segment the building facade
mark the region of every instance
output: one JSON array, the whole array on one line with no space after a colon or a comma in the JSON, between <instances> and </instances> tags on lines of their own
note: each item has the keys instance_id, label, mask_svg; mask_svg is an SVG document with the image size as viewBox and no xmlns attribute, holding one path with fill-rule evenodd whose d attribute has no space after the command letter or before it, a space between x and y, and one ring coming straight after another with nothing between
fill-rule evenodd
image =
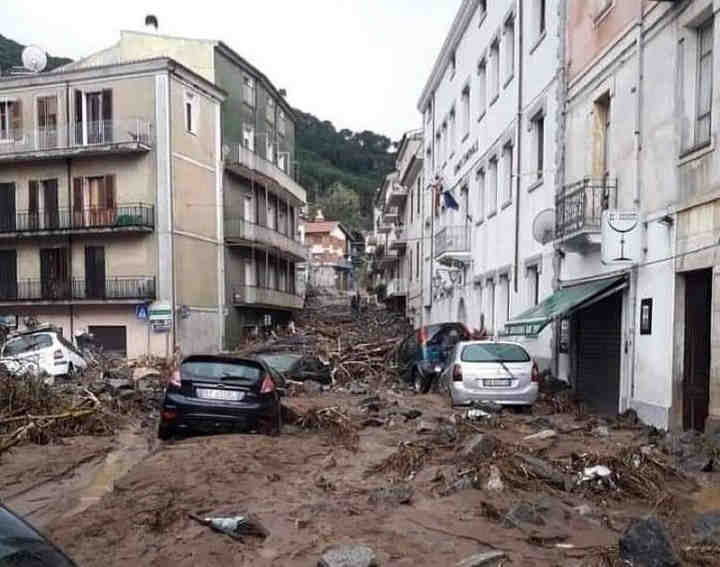
<instances>
[{"instance_id":1,"label":"building facade","mask_svg":"<svg viewBox=\"0 0 720 567\"><path fill-rule=\"evenodd\" d=\"M354 290L353 266L350 261L352 249L352 240L350 231L337 221L325 221L321 211L319 211L313 222L305 221L301 222L300 230L302 235L303 241L309 252L307 281L313 288L340 291L349 291Z\"/></svg>"},{"instance_id":2,"label":"building facade","mask_svg":"<svg viewBox=\"0 0 720 567\"><path fill-rule=\"evenodd\" d=\"M0 176L20 189L20 198L3 197L0 211L15 211L15 225L28 224L32 229L19 242L28 249L5 255L8 266L16 265L18 294L26 286L34 296L5 302L4 309L36 313L39 318L75 332L79 328L123 337L130 357L148 353L164 354L177 345L184 353L210 351L234 346L243 335L268 319L281 324L304 304L296 285L295 264L307 258L297 230L297 209L305 204L305 191L294 181L294 116L284 97L262 73L221 42L170 37L136 32L123 32L117 44L49 74L2 79L0 96L15 125L27 124L32 129L1 149ZM66 224L62 236L72 240L67 252L46 251L65 244L46 245L45 232L37 232L35 216L46 208L50 202L50 224ZM154 300L170 313L169 333L156 333L135 314ZM17 142L51 146L50 157L29 155ZM62 299L46 283L61 279ZM25 113L19 121L12 112L15 98ZM88 224L92 225L93 242L85 243ZM47 172L45 161L64 173ZM47 87L58 94L46 100ZM94 274L88 285L85 271ZM102 297L90 300L87 293Z\"/></svg>"}]
</instances>

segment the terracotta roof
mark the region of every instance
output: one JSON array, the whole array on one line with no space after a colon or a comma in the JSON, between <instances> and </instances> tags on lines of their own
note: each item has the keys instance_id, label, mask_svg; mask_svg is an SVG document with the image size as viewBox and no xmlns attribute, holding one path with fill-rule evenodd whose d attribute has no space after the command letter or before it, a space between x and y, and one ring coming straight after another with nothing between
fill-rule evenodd
<instances>
[{"instance_id":1,"label":"terracotta roof","mask_svg":"<svg viewBox=\"0 0 720 567\"><path fill-rule=\"evenodd\" d=\"M326 221L322 222L307 222L303 225L306 233L328 233L335 229L339 225L338 221Z\"/></svg>"}]
</instances>

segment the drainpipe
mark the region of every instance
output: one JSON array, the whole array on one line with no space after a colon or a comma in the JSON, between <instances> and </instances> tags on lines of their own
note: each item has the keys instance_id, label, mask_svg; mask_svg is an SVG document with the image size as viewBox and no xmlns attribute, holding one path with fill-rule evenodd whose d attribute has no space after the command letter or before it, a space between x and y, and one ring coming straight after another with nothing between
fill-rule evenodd
<instances>
[{"instance_id":1,"label":"drainpipe","mask_svg":"<svg viewBox=\"0 0 720 567\"><path fill-rule=\"evenodd\" d=\"M71 198L73 189L72 186L71 159L66 159L67 187L69 219L72 226L73 211ZM69 83L65 81L65 107L66 129L66 147L70 147L70 124ZM70 329L69 342L74 343L74 305L71 298L69 307ZM70 276L71 282L70 284L72 292L72 230L68 231L68 239L70 258Z\"/></svg>"},{"instance_id":2,"label":"drainpipe","mask_svg":"<svg viewBox=\"0 0 720 567\"><path fill-rule=\"evenodd\" d=\"M431 220L430 231L430 258L429 267L430 271L428 285L430 285L430 294L431 320L432 318L432 308L434 301L432 287L434 263L434 230L435 206L435 188L433 179L431 198L430 215ZM432 98L432 135L431 139L432 149L432 163L431 170L434 174L436 166L436 151L435 144L436 122L435 118L436 114L436 97L433 91Z\"/></svg>"},{"instance_id":3,"label":"drainpipe","mask_svg":"<svg viewBox=\"0 0 720 567\"><path fill-rule=\"evenodd\" d=\"M515 207L515 255L513 281L516 295L518 291L519 255L520 205L521 187L522 136L523 72L523 2L518 2L517 6L518 20L518 73L517 81L518 85L517 114L517 134L516 145L517 149L516 168L517 193Z\"/></svg>"}]
</instances>

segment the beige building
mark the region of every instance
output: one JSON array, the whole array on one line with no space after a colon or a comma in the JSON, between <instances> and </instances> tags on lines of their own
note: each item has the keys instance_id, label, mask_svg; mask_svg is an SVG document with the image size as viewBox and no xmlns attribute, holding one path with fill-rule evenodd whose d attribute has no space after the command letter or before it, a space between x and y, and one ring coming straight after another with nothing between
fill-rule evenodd
<instances>
[{"instance_id":1,"label":"beige building","mask_svg":"<svg viewBox=\"0 0 720 567\"><path fill-rule=\"evenodd\" d=\"M89 329L108 347L134 357L147 353L164 354L178 346L184 353L214 351L233 346L242 334L269 318L280 323L303 305L296 290L295 264L307 257L297 232L297 211L305 202L305 192L294 180L294 120L291 107L266 77L223 43L124 31L116 45L50 73L0 79L0 315L32 316L61 326L66 336ZM157 309L168 312L169 324L149 323L136 314Z\"/></svg>"}]
</instances>

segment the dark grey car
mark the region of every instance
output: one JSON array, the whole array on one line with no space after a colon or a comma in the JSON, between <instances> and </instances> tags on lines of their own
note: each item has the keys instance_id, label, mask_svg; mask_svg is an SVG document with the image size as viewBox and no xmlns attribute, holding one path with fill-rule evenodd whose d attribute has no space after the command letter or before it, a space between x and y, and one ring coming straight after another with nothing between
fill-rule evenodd
<instances>
[{"instance_id":1,"label":"dark grey car","mask_svg":"<svg viewBox=\"0 0 720 567\"><path fill-rule=\"evenodd\" d=\"M4 506L0 505L0 567L78 567L75 563L56 546L48 540L29 524L17 516Z\"/></svg>"}]
</instances>

